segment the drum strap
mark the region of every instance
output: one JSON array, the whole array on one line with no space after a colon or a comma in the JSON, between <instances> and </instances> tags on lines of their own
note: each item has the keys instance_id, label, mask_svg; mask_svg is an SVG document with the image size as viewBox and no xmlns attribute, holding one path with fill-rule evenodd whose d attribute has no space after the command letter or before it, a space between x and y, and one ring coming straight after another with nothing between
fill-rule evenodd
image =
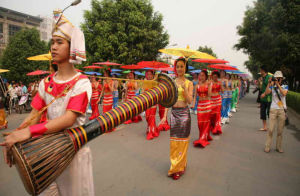
<instances>
[{"instance_id":1,"label":"drum strap","mask_svg":"<svg viewBox=\"0 0 300 196\"><path fill-rule=\"evenodd\" d=\"M30 124L31 126L32 121L39 117L45 110L46 112L46 109L58 99L62 97L70 91L75 85L79 79L80 75L78 76L74 79L75 81L74 83L67 85L63 91L58 95L55 97L54 98L50 103L45 106L34 115L28 120L20 125L21 126L16 129L17 130L18 130L28 127Z\"/></svg>"}]
</instances>

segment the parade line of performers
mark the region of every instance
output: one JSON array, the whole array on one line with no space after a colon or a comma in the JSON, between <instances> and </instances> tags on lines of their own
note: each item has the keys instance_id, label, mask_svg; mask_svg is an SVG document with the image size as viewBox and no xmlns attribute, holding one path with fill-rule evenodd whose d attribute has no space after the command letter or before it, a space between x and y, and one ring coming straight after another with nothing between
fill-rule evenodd
<instances>
[{"instance_id":1,"label":"parade line of performers","mask_svg":"<svg viewBox=\"0 0 300 196\"><path fill-rule=\"evenodd\" d=\"M193 142L195 147L206 147L212 139L211 134L217 135L222 134L222 124L229 123L229 119L236 110L239 99L243 97L247 90L247 84L242 78L237 75L215 70L209 75L208 71L204 69L198 74L194 74L193 81L188 80L185 76L188 67L185 58L180 58L175 62L174 71L176 76L175 81L178 88L178 100L171 110L171 117L169 123L167 117L168 109L158 104L153 106L145 111L145 118L147 123L146 134L146 139L151 140L159 136L161 131L167 131L171 129L170 138L170 146L171 150L170 155L172 165L168 174L177 180L184 172L186 165L186 156L191 126L191 118L190 113L196 114L199 131L199 138ZM119 95L122 103L122 101L126 101L144 91L150 89L139 87L134 71L128 73L127 78L132 80L123 83L115 79L115 75L111 75L110 69L106 69L104 75L108 79L97 81L97 76L91 76L90 78L92 85L92 94L91 103L92 113L90 120L96 118L99 114L98 105L103 95L103 113L117 106L119 101ZM145 73L145 80L153 80L155 75L155 70L148 69ZM123 124L137 123L143 120L139 115L127 121ZM160 122L156 122L156 114L158 108ZM181 69L178 68L181 64Z\"/></svg>"},{"instance_id":2,"label":"parade line of performers","mask_svg":"<svg viewBox=\"0 0 300 196\"><path fill-rule=\"evenodd\" d=\"M55 25L52 33L51 46L51 51L53 62L57 63L57 71L43 79L39 84L37 93L31 102L32 110L17 129L5 135L3 142L1 144L6 162L9 166L13 165L11 148L15 143L24 141L31 138L54 133L70 128L78 127L85 124L87 119L87 110L90 104L93 111L90 119L96 118L99 114L98 106L102 98L102 112L107 112L117 105L119 97L123 97L123 101L131 99L142 91L135 79L134 71L129 73L127 82L121 85L113 78L109 69L105 69L103 80L98 80L92 76L89 81L87 76L77 72L74 65L86 60L84 33L63 16L61 10L55 10L54 15ZM154 106L145 111L146 120L147 122L146 137L149 141L159 136L160 131L170 131L170 158L171 164L168 175L177 181L184 172L187 166L187 156L191 127L191 111L197 115L199 138L193 142L195 147L206 147L212 139L211 134L222 134L221 123L228 123L232 112L236 112L237 105L240 97L244 96L245 90L245 85L241 78L236 75L231 75L224 72L214 71L209 75L207 70L202 70L198 77L194 77L194 81L187 80L185 75L188 71L187 63L185 58L178 58L174 64L175 80L178 92L177 102L169 109L160 106ZM89 195L95 195L94 188L91 149L85 144L77 153L69 165L41 195L70 195L74 196ZM139 115L125 122L127 124L139 122L143 119ZM147 70L145 80L152 80L154 76L154 70ZM155 120L157 107L159 111L160 122L156 124ZM166 119L170 109L170 120Z\"/></svg>"}]
</instances>

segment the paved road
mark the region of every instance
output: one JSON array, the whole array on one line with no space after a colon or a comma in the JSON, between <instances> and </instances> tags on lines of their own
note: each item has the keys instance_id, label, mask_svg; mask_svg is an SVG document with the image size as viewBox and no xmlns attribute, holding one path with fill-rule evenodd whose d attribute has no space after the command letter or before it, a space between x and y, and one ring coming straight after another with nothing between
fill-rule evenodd
<instances>
[{"instance_id":1,"label":"paved road","mask_svg":"<svg viewBox=\"0 0 300 196\"><path fill-rule=\"evenodd\" d=\"M268 196L299 195L300 191L300 133L299 118L290 115L292 125L284 130L284 141L283 146L286 153L280 154L273 150L268 154L263 152L266 133L257 131L260 127L261 123L258 118L259 111L255 103L255 95L249 95L240 102L239 111L231 119L231 123L223 128L224 134L220 136L214 136L214 140L206 149L194 148L191 144L188 153L188 167L185 175L180 180L174 181L166 176L169 168L169 132L164 132L155 140L149 141L145 140L145 120L141 123L129 125L122 125L114 132L102 136L89 143L93 154L93 166L96 195L135 195L139 196L166 195L198 195L218 195ZM27 195L15 168L8 168L3 162L3 156L0 155L0 196L12 196ZM11 115L9 119L9 128L15 128L24 117L24 115ZM192 131L190 145L198 135L196 116L192 116Z\"/></svg>"}]
</instances>

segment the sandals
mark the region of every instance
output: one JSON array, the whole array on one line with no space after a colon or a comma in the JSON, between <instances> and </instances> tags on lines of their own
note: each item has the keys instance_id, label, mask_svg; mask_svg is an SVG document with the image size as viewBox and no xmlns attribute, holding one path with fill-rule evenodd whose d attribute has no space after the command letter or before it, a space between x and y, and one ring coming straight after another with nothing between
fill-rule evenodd
<instances>
[{"instance_id":1,"label":"sandals","mask_svg":"<svg viewBox=\"0 0 300 196\"><path fill-rule=\"evenodd\" d=\"M264 152L269 153L270 151L271 150L266 148L265 147Z\"/></svg>"},{"instance_id":2,"label":"sandals","mask_svg":"<svg viewBox=\"0 0 300 196\"><path fill-rule=\"evenodd\" d=\"M258 130L260 131L267 131L267 129L262 128L260 129Z\"/></svg>"},{"instance_id":3,"label":"sandals","mask_svg":"<svg viewBox=\"0 0 300 196\"><path fill-rule=\"evenodd\" d=\"M277 152L282 153L285 151L277 149L276 150Z\"/></svg>"}]
</instances>

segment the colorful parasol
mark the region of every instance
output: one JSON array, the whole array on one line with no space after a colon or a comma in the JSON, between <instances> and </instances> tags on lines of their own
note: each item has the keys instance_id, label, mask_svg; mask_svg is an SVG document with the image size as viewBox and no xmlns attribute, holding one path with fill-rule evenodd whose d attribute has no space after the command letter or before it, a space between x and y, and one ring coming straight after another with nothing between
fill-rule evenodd
<instances>
[{"instance_id":1,"label":"colorful parasol","mask_svg":"<svg viewBox=\"0 0 300 196\"><path fill-rule=\"evenodd\" d=\"M51 53L49 52L50 53L38 55L30 57L27 58L27 60L42 61L51 61L52 59Z\"/></svg>"},{"instance_id":2,"label":"colorful parasol","mask_svg":"<svg viewBox=\"0 0 300 196\"><path fill-rule=\"evenodd\" d=\"M83 68L90 69L103 69L103 67L94 65L89 65L91 66L86 66Z\"/></svg>"},{"instance_id":3,"label":"colorful parasol","mask_svg":"<svg viewBox=\"0 0 300 196\"><path fill-rule=\"evenodd\" d=\"M102 62L92 63L94 64L101 65L114 66L120 66L123 64L120 64L112 62L106 61L107 62Z\"/></svg>"},{"instance_id":4,"label":"colorful parasol","mask_svg":"<svg viewBox=\"0 0 300 196\"><path fill-rule=\"evenodd\" d=\"M228 61L220 59L196 59L191 61L202 63L216 63L221 64L230 63Z\"/></svg>"},{"instance_id":5,"label":"colorful parasol","mask_svg":"<svg viewBox=\"0 0 300 196\"><path fill-rule=\"evenodd\" d=\"M47 71L41 70L37 70L26 74L27 76L31 76L40 75L48 74L51 72Z\"/></svg>"},{"instance_id":6,"label":"colorful parasol","mask_svg":"<svg viewBox=\"0 0 300 196\"><path fill-rule=\"evenodd\" d=\"M0 73L2 73L10 71L11 70L4 69L0 69Z\"/></svg>"},{"instance_id":7,"label":"colorful parasol","mask_svg":"<svg viewBox=\"0 0 300 196\"><path fill-rule=\"evenodd\" d=\"M112 72L121 72L123 70L117 69L111 69Z\"/></svg>"},{"instance_id":8,"label":"colorful parasol","mask_svg":"<svg viewBox=\"0 0 300 196\"><path fill-rule=\"evenodd\" d=\"M166 63L162 62L154 61L142 61L140 62L136 65L145 67L150 68L165 68L170 67L170 65Z\"/></svg>"},{"instance_id":9,"label":"colorful parasol","mask_svg":"<svg viewBox=\"0 0 300 196\"><path fill-rule=\"evenodd\" d=\"M84 72L85 74L90 75L95 75L99 76L103 74L96 72Z\"/></svg>"},{"instance_id":10,"label":"colorful parasol","mask_svg":"<svg viewBox=\"0 0 300 196\"><path fill-rule=\"evenodd\" d=\"M83 72L83 71L79 69L74 69L78 72Z\"/></svg>"},{"instance_id":11,"label":"colorful parasol","mask_svg":"<svg viewBox=\"0 0 300 196\"><path fill-rule=\"evenodd\" d=\"M159 52L171 55L178 56L182 56L186 58L193 58L210 59L217 59L209 54L194 50L189 49L189 47L188 45L186 49L182 48L176 48L160 49Z\"/></svg>"},{"instance_id":12,"label":"colorful parasol","mask_svg":"<svg viewBox=\"0 0 300 196\"><path fill-rule=\"evenodd\" d=\"M126 69L134 69L132 70L137 69L141 69L145 67L137 65L131 64L133 65L127 65L121 66L121 68Z\"/></svg>"},{"instance_id":13,"label":"colorful parasol","mask_svg":"<svg viewBox=\"0 0 300 196\"><path fill-rule=\"evenodd\" d=\"M208 65L209 68L219 69L224 70L239 70L237 68L224 64L211 64L213 65Z\"/></svg>"}]
</instances>

